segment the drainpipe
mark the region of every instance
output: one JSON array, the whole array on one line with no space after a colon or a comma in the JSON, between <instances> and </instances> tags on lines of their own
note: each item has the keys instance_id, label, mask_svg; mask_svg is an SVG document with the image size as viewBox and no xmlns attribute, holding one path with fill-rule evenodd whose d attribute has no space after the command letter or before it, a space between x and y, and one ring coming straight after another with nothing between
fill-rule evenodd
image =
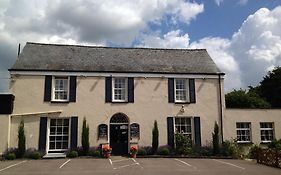
<instances>
[{"instance_id":1,"label":"drainpipe","mask_svg":"<svg viewBox=\"0 0 281 175\"><path fill-rule=\"evenodd\" d=\"M220 123L221 137L221 141L223 144L223 111L222 96L221 81L221 74L218 74L219 82L219 99L220 103L219 101L220 105Z\"/></svg>"},{"instance_id":2,"label":"drainpipe","mask_svg":"<svg viewBox=\"0 0 281 175\"><path fill-rule=\"evenodd\" d=\"M8 129L7 142L7 149L10 148L10 144L11 130L11 115L12 114L8 115Z\"/></svg>"}]
</instances>

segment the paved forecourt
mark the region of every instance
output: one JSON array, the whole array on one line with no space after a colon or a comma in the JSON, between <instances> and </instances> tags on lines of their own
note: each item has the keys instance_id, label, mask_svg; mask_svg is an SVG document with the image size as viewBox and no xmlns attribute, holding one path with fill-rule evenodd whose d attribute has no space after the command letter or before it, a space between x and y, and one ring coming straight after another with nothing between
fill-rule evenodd
<instances>
[{"instance_id":1,"label":"paved forecourt","mask_svg":"<svg viewBox=\"0 0 281 175\"><path fill-rule=\"evenodd\" d=\"M125 174L146 174L161 175L180 174L209 175L225 174L232 175L242 174L253 175L265 175L263 174L277 175L281 175L281 169L279 169L257 164L251 161L228 159L199 159L177 158L137 158L135 159L123 157L113 157L110 159L96 159L88 158L66 159L55 159L33 160L0 161L0 174L14 175L19 174L23 175L38 174L65 174L69 175L82 174Z\"/></svg>"}]
</instances>

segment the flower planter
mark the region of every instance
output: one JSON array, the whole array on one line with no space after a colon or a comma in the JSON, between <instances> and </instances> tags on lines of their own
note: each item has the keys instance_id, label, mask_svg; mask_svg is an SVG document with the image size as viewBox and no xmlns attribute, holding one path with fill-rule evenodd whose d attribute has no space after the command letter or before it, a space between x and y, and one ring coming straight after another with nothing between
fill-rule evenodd
<instances>
[{"instance_id":1,"label":"flower planter","mask_svg":"<svg viewBox=\"0 0 281 175\"><path fill-rule=\"evenodd\" d=\"M131 154L131 158L136 158L136 154Z\"/></svg>"},{"instance_id":2,"label":"flower planter","mask_svg":"<svg viewBox=\"0 0 281 175\"><path fill-rule=\"evenodd\" d=\"M103 156L106 158L110 158L111 154L107 152L104 152Z\"/></svg>"}]
</instances>

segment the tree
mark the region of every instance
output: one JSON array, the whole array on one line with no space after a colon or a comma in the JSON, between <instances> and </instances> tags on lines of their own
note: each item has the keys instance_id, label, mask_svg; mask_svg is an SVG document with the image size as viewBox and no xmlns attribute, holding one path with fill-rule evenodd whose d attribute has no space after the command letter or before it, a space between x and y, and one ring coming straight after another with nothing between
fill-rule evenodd
<instances>
[{"instance_id":1,"label":"tree","mask_svg":"<svg viewBox=\"0 0 281 175\"><path fill-rule=\"evenodd\" d=\"M82 146L84 155L88 155L89 151L89 124L88 126L85 118L85 116L83 120L82 133Z\"/></svg>"},{"instance_id":2,"label":"tree","mask_svg":"<svg viewBox=\"0 0 281 175\"><path fill-rule=\"evenodd\" d=\"M213 151L214 155L217 155L219 152L219 148L220 150L219 145L219 127L216 121L214 127L214 132L212 134L213 147Z\"/></svg>"},{"instance_id":3,"label":"tree","mask_svg":"<svg viewBox=\"0 0 281 175\"><path fill-rule=\"evenodd\" d=\"M153 154L157 153L158 148L159 144L159 133L157 121L155 119L154 123L154 127L152 131L152 148Z\"/></svg>"},{"instance_id":4,"label":"tree","mask_svg":"<svg viewBox=\"0 0 281 175\"><path fill-rule=\"evenodd\" d=\"M281 93L280 95L281 89L281 69L280 67L276 67L266 75L260 83L260 95L266 99L271 105L272 107L276 108L280 108L281 106Z\"/></svg>"},{"instance_id":5,"label":"tree","mask_svg":"<svg viewBox=\"0 0 281 175\"><path fill-rule=\"evenodd\" d=\"M22 119L21 121L18 128L18 157L23 157L25 153L26 149L26 139L24 129L24 122Z\"/></svg>"},{"instance_id":6,"label":"tree","mask_svg":"<svg viewBox=\"0 0 281 175\"><path fill-rule=\"evenodd\" d=\"M231 92L227 93L225 96L226 107L229 108L270 108L270 104L267 101L260 97L260 95L256 93L260 90L258 88L254 88L250 87L250 89L248 92L245 90L239 89L241 90L235 90L235 89Z\"/></svg>"}]
</instances>

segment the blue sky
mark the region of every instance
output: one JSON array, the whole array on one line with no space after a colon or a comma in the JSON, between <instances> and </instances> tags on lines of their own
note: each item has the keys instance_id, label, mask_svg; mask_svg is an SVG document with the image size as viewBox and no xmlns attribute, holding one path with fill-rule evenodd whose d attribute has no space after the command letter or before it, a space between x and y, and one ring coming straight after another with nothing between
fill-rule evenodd
<instances>
[{"instance_id":1,"label":"blue sky","mask_svg":"<svg viewBox=\"0 0 281 175\"><path fill-rule=\"evenodd\" d=\"M195 1L200 3L204 3L204 13L199 14L195 21L193 21L191 25L187 27L187 31L190 35L191 41L198 40L198 39L210 36L217 36L225 38L231 38L234 32L237 32L241 25L248 16L255 13L259 9L265 7L272 10L275 6L281 5L281 1L267 0L250 0L245 4L239 4L237 0L226 0L222 1L220 5L217 5L214 1L210 0L205 0L203 1Z\"/></svg>"},{"instance_id":2,"label":"blue sky","mask_svg":"<svg viewBox=\"0 0 281 175\"><path fill-rule=\"evenodd\" d=\"M29 41L36 42L69 44L135 47L183 48L206 48L209 53L220 69L226 73L225 80L225 88L226 92L236 88L245 88L250 85L254 86L258 84L266 73L281 64L281 0L129 0L23 0L0 0L0 92L8 92L9 74L7 70L16 61L17 47L18 43L24 44Z\"/></svg>"}]
</instances>

